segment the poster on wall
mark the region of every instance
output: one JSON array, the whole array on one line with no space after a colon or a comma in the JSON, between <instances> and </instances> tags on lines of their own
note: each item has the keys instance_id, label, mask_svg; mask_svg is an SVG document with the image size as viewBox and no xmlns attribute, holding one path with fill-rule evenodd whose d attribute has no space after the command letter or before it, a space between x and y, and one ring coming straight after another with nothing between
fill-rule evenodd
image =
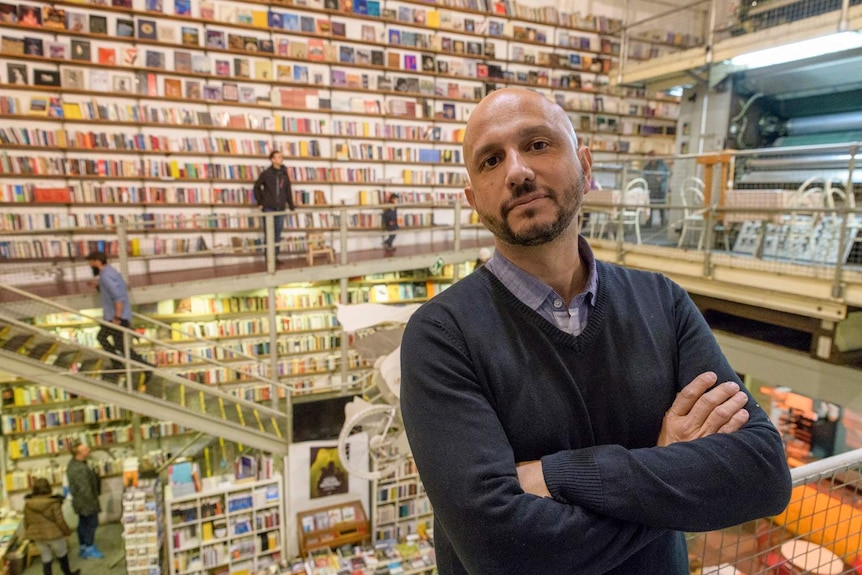
<instances>
[{"instance_id":1,"label":"poster on wall","mask_svg":"<svg viewBox=\"0 0 862 575\"><path fill-rule=\"evenodd\" d=\"M340 494L345 494L349 492L348 474L339 457L337 446L333 445L329 447L312 447L310 451L309 483L310 491L309 495L311 499L315 499Z\"/></svg>"}]
</instances>

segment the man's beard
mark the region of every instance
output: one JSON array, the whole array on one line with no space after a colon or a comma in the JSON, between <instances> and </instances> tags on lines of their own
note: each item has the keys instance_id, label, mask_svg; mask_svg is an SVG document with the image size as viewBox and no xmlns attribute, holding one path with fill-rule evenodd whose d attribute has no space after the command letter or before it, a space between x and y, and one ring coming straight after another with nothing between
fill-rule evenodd
<instances>
[{"instance_id":1,"label":"man's beard","mask_svg":"<svg viewBox=\"0 0 862 575\"><path fill-rule=\"evenodd\" d=\"M92 275L95 276L99 276L100 274L100 269L96 267L91 267Z\"/></svg>"},{"instance_id":2,"label":"man's beard","mask_svg":"<svg viewBox=\"0 0 862 575\"><path fill-rule=\"evenodd\" d=\"M573 184L560 195L550 188L544 189L552 199L556 200L557 206L556 218L552 221L545 223L531 223L525 228L518 232L514 231L507 220L508 210L502 207L500 217L491 217L486 213L479 213L480 219L485 226L500 240L511 245L527 247L541 245L552 241L564 232L569 227L579 211L581 205L582 191L585 185L585 179L582 180L581 192L577 189L577 185ZM513 191L512 199L516 199L524 195L534 192L538 189L533 182L524 182ZM529 217L533 215L528 208L524 214Z\"/></svg>"}]
</instances>

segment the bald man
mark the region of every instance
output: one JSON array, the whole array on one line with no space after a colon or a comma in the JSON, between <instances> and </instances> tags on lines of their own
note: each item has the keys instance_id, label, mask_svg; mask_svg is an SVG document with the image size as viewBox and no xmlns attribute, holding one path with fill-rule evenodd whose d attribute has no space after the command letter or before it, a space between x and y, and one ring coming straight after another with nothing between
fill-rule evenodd
<instances>
[{"instance_id":1,"label":"bald man","mask_svg":"<svg viewBox=\"0 0 862 575\"><path fill-rule=\"evenodd\" d=\"M509 87L490 94L476 107L465 129L464 156L470 182L464 193L482 222L495 236L495 254L488 263L427 303L411 317L402 342L401 408L408 438L435 514L435 548L440 575L554 574L687 575L689 571L684 532L716 529L781 512L790 497L790 479L779 434L723 356L707 324L687 294L664 275L628 269L595 260L587 241L579 235L577 218L590 177L591 155L579 142L565 111L539 93Z\"/></svg>"}]
</instances>

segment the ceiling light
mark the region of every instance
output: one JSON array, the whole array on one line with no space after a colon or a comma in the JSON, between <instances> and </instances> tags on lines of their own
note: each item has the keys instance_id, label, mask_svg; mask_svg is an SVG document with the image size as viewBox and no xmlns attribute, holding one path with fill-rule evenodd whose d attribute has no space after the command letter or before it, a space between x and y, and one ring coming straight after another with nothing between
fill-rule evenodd
<instances>
[{"instance_id":1,"label":"ceiling light","mask_svg":"<svg viewBox=\"0 0 862 575\"><path fill-rule=\"evenodd\" d=\"M855 32L843 32L774 47L745 54L730 59L732 65L751 69L790 62L862 47L862 34Z\"/></svg>"}]
</instances>

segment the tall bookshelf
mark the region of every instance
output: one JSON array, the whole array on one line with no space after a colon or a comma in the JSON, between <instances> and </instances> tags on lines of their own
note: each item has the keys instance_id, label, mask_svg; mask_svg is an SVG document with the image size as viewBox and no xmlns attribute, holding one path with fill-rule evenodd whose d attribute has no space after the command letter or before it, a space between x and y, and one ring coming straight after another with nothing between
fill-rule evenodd
<instances>
[{"instance_id":1,"label":"tall bookshelf","mask_svg":"<svg viewBox=\"0 0 862 575\"><path fill-rule=\"evenodd\" d=\"M284 558L285 546L283 485L281 476L276 474L273 478L242 482L226 482L220 487L174 498L166 491L165 506L171 575L200 575L218 573L249 573L261 571Z\"/></svg>"},{"instance_id":2,"label":"tall bookshelf","mask_svg":"<svg viewBox=\"0 0 862 575\"><path fill-rule=\"evenodd\" d=\"M0 73L0 119L0 204L7 213L1 228L18 234L0 246L0 258L22 260L77 258L101 242L102 231L122 219L131 223L127 249L135 259L160 254L189 254L216 245L245 246L260 234L253 221L236 210L251 204L250 184L266 165L269 150L284 150L298 205L307 207L288 218L288 245L300 251L305 231L336 228L338 206L375 206L385 191L401 195L406 228L429 229L444 223L430 205L459 202L464 179L460 146L464 124L481 96L501 86L524 86L543 92L566 107L583 141L606 160L638 152L670 152L676 115L676 101L611 90L607 78L619 55L618 21L507 2L453 1L432 5L416 0L315 0L290 4L253 0L114 0L102 2L6 2L0 14L0 52L8 64ZM351 217L351 228L379 229L379 214L370 210ZM212 214L208 224L190 223L191 215ZM103 245L110 254L121 248L113 241Z\"/></svg>"},{"instance_id":3,"label":"tall bookshelf","mask_svg":"<svg viewBox=\"0 0 862 575\"><path fill-rule=\"evenodd\" d=\"M0 410L0 426L2 430L5 477L3 484L6 495L14 499L20 498L30 491L36 478L44 477L56 488L63 482L73 440L83 438L96 452L89 461L102 478L119 477L122 473L122 458L105 457L99 452L123 450L132 453L137 433L145 446L158 449L167 439L186 435L187 429L170 422L145 419L135 425L131 413L119 407L92 401L56 387L43 385L19 379L10 379L0 384L3 400Z\"/></svg>"},{"instance_id":4,"label":"tall bookshelf","mask_svg":"<svg viewBox=\"0 0 862 575\"><path fill-rule=\"evenodd\" d=\"M410 536L419 536L423 538L433 530L433 511L418 473L412 454L389 475L374 482L374 494L372 500L372 533L375 541L404 541Z\"/></svg>"}]
</instances>

